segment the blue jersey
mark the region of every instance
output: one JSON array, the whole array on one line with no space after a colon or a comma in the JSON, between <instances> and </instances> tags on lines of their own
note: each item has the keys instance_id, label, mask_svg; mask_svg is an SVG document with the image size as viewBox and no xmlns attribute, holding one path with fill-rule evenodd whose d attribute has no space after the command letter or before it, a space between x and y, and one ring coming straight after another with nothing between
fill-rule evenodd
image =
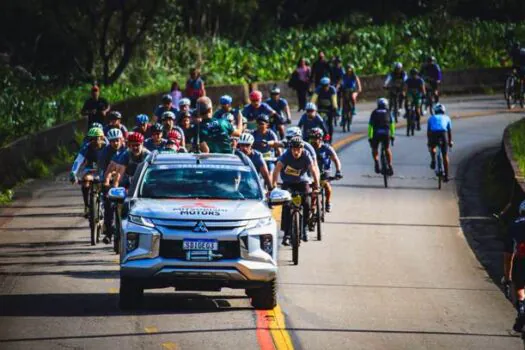
<instances>
[{"instance_id":1,"label":"blue jersey","mask_svg":"<svg viewBox=\"0 0 525 350\"><path fill-rule=\"evenodd\" d=\"M442 132L451 130L451 119L448 115L442 114L431 115L427 122L427 131L436 132Z\"/></svg>"},{"instance_id":2,"label":"blue jersey","mask_svg":"<svg viewBox=\"0 0 525 350\"><path fill-rule=\"evenodd\" d=\"M256 150L252 150L252 152L248 157L252 162L254 166L258 173L260 173L260 169L265 165L265 162L262 154Z\"/></svg>"},{"instance_id":3,"label":"blue jersey","mask_svg":"<svg viewBox=\"0 0 525 350\"><path fill-rule=\"evenodd\" d=\"M331 161L332 157L334 157L336 153L334 149L329 145L325 144L322 144L317 150L316 148L317 159L318 165L321 172L322 173L323 173L330 170L331 168Z\"/></svg>"},{"instance_id":4,"label":"blue jersey","mask_svg":"<svg viewBox=\"0 0 525 350\"><path fill-rule=\"evenodd\" d=\"M169 111L173 112L176 117L178 114L178 109L172 106L171 108L167 109L162 105L159 105L155 110L153 115L157 117L159 121L162 119L162 114L165 112Z\"/></svg>"},{"instance_id":5,"label":"blue jersey","mask_svg":"<svg viewBox=\"0 0 525 350\"><path fill-rule=\"evenodd\" d=\"M285 124L287 119L286 108L288 104L287 100L283 98L278 98L280 99L276 100L270 98L266 100L266 104L267 104L277 113L277 117L271 118L271 124L274 125L281 125Z\"/></svg>"},{"instance_id":6,"label":"blue jersey","mask_svg":"<svg viewBox=\"0 0 525 350\"><path fill-rule=\"evenodd\" d=\"M302 130L303 138L304 140L308 140L310 130L314 128L319 128L323 130L324 134L328 133L326 126L321 116L317 114L316 114L314 118L310 119L307 114L308 113L304 113L301 117L299 121L298 125Z\"/></svg>"},{"instance_id":7,"label":"blue jersey","mask_svg":"<svg viewBox=\"0 0 525 350\"><path fill-rule=\"evenodd\" d=\"M112 160L113 161L118 164L126 167L125 173L129 178L133 177L137 168L139 164L143 162L150 153L146 148L143 148L141 153L137 156L134 155L128 150L115 155Z\"/></svg>"},{"instance_id":8,"label":"blue jersey","mask_svg":"<svg viewBox=\"0 0 525 350\"><path fill-rule=\"evenodd\" d=\"M83 145L79 152L79 154L83 156L85 160L85 167L88 168L93 168L98 167L99 162L102 157L104 150L104 149L107 145L108 144L103 144L102 148L97 149L93 148L90 143Z\"/></svg>"},{"instance_id":9,"label":"blue jersey","mask_svg":"<svg viewBox=\"0 0 525 350\"><path fill-rule=\"evenodd\" d=\"M420 91L425 84L423 79L419 77L415 78L409 77L411 78L406 79L405 84L407 86L408 90L415 90Z\"/></svg>"},{"instance_id":10,"label":"blue jersey","mask_svg":"<svg viewBox=\"0 0 525 350\"><path fill-rule=\"evenodd\" d=\"M288 150L277 160L282 163L283 167L280 174L283 184L298 183L306 183L310 181L307 173L310 167L313 163L313 160L307 152L303 151L302 155L297 159L293 156L291 151Z\"/></svg>"},{"instance_id":11,"label":"blue jersey","mask_svg":"<svg viewBox=\"0 0 525 350\"><path fill-rule=\"evenodd\" d=\"M106 171L107 167L113 158L114 157L119 154L125 151L127 149L123 146L122 145L119 149L115 150L110 144L102 149L102 151L98 160L98 168L102 171Z\"/></svg>"},{"instance_id":12,"label":"blue jersey","mask_svg":"<svg viewBox=\"0 0 525 350\"><path fill-rule=\"evenodd\" d=\"M357 76L354 74L350 75L344 74L342 80L342 89L346 90L347 89L354 91L357 91Z\"/></svg>"},{"instance_id":13,"label":"blue jersey","mask_svg":"<svg viewBox=\"0 0 525 350\"><path fill-rule=\"evenodd\" d=\"M167 140L162 138L161 139L159 144L155 144L153 138L148 138L144 143L144 147L151 152L156 151L154 150L159 150L159 151L164 148L167 142Z\"/></svg>"},{"instance_id":14,"label":"blue jersey","mask_svg":"<svg viewBox=\"0 0 525 350\"><path fill-rule=\"evenodd\" d=\"M268 129L264 136L259 130L255 130L252 134L254 138L253 148L258 151L262 153L267 158L273 156L273 150L266 142L266 144L262 141L278 141L278 137L273 130Z\"/></svg>"},{"instance_id":15,"label":"blue jersey","mask_svg":"<svg viewBox=\"0 0 525 350\"><path fill-rule=\"evenodd\" d=\"M244 107L242 111L242 115L247 119L248 123L248 129L253 130L256 128L256 120L258 116L262 115L266 115L270 116L276 112L267 104L263 102L258 108L253 107L253 105L249 104Z\"/></svg>"},{"instance_id":16,"label":"blue jersey","mask_svg":"<svg viewBox=\"0 0 525 350\"><path fill-rule=\"evenodd\" d=\"M337 67L335 66L331 68L331 72L330 77L331 80L334 84L341 80L343 76L345 73L343 67Z\"/></svg>"}]
</instances>

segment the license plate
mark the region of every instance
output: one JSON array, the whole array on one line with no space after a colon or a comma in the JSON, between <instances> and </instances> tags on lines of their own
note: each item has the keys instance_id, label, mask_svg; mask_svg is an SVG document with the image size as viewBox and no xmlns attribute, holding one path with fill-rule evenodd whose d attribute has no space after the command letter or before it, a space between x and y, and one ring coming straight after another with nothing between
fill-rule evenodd
<instances>
[{"instance_id":1,"label":"license plate","mask_svg":"<svg viewBox=\"0 0 525 350\"><path fill-rule=\"evenodd\" d=\"M194 239L196 240L190 239L187 239L183 240L183 250L218 250L218 241L216 240L206 240Z\"/></svg>"}]
</instances>

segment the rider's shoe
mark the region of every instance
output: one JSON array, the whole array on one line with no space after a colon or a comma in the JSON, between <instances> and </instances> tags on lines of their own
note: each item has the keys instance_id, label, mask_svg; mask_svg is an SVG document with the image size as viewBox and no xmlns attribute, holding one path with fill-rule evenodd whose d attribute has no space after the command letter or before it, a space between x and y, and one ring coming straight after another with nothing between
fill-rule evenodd
<instances>
[{"instance_id":1,"label":"rider's shoe","mask_svg":"<svg viewBox=\"0 0 525 350\"><path fill-rule=\"evenodd\" d=\"M430 167L431 169L435 169L436 164L435 160L431 160Z\"/></svg>"},{"instance_id":2,"label":"rider's shoe","mask_svg":"<svg viewBox=\"0 0 525 350\"><path fill-rule=\"evenodd\" d=\"M285 246L289 246L290 244L290 236L288 235L284 235L282 241L282 245Z\"/></svg>"},{"instance_id":3,"label":"rider's shoe","mask_svg":"<svg viewBox=\"0 0 525 350\"><path fill-rule=\"evenodd\" d=\"M111 236L109 235L105 235L102 241L103 241L104 244L110 244L111 242Z\"/></svg>"},{"instance_id":4,"label":"rider's shoe","mask_svg":"<svg viewBox=\"0 0 525 350\"><path fill-rule=\"evenodd\" d=\"M308 231L310 232L314 232L315 230L315 224L312 220L312 222L309 222L308 227Z\"/></svg>"},{"instance_id":5,"label":"rider's shoe","mask_svg":"<svg viewBox=\"0 0 525 350\"><path fill-rule=\"evenodd\" d=\"M304 242L308 242L308 234L306 230L304 230L304 232L301 238Z\"/></svg>"},{"instance_id":6,"label":"rider's shoe","mask_svg":"<svg viewBox=\"0 0 525 350\"><path fill-rule=\"evenodd\" d=\"M394 172L393 168L394 167L390 166L388 168L388 174L389 176L393 176Z\"/></svg>"},{"instance_id":7,"label":"rider's shoe","mask_svg":"<svg viewBox=\"0 0 525 350\"><path fill-rule=\"evenodd\" d=\"M524 324L525 326L525 321L523 317L516 317L515 322L513 326L513 330L516 332L522 332L523 328Z\"/></svg>"},{"instance_id":8,"label":"rider's shoe","mask_svg":"<svg viewBox=\"0 0 525 350\"><path fill-rule=\"evenodd\" d=\"M89 207L85 206L84 209L84 215L83 213L84 218L89 218Z\"/></svg>"},{"instance_id":9,"label":"rider's shoe","mask_svg":"<svg viewBox=\"0 0 525 350\"><path fill-rule=\"evenodd\" d=\"M376 174L378 174L382 171L380 171L379 162L375 161L374 166L374 170Z\"/></svg>"},{"instance_id":10,"label":"rider's shoe","mask_svg":"<svg viewBox=\"0 0 525 350\"><path fill-rule=\"evenodd\" d=\"M326 206L326 212L329 213L331 212L331 203L327 203Z\"/></svg>"},{"instance_id":11,"label":"rider's shoe","mask_svg":"<svg viewBox=\"0 0 525 350\"><path fill-rule=\"evenodd\" d=\"M445 174L443 177L443 181L445 182L449 182L449 179L448 174Z\"/></svg>"},{"instance_id":12,"label":"rider's shoe","mask_svg":"<svg viewBox=\"0 0 525 350\"><path fill-rule=\"evenodd\" d=\"M417 131L420 131L421 129L420 123L418 122L416 127Z\"/></svg>"}]
</instances>

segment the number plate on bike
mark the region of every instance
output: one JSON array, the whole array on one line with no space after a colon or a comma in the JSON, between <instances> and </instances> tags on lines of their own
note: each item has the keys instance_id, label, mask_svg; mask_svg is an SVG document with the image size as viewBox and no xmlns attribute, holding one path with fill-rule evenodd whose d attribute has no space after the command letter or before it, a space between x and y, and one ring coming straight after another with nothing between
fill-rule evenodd
<instances>
[{"instance_id":1,"label":"number plate on bike","mask_svg":"<svg viewBox=\"0 0 525 350\"><path fill-rule=\"evenodd\" d=\"M218 242L217 240L213 240L191 239L184 239L183 242L183 250L218 250Z\"/></svg>"},{"instance_id":2,"label":"number plate on bike","mask_svg":"<svg viewBox=\"0 0 525 350\"><path fill-rule=\"evenodd\" d=\"M300 206L302 202L302 200L301 196L294 196L293 198L292 196L292 201L295 206Z\"/></svg>"}]
</instances>

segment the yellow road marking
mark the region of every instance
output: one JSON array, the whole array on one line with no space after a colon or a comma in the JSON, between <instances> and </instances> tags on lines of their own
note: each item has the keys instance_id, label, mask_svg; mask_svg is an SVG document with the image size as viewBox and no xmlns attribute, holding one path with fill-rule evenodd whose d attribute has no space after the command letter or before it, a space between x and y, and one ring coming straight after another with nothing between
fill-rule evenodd
<instances>
[{"instance_id":1,"label":"yellow road marking","mask_svg":"<svg viewBox=\"0 0 525 350\"><path fill-rule=\"evenodd\" d=\"M174 350L178 349L178 348L176 344L172 342L165 342L167 343L162 343L162 347L167 350Z\"/></svg>"},{"instance_id":2,"label":"yellow road marking","mask_svg":"<svg viewBox=\"0 0 525 350\"><path fill-rule=\"evenodd\" d=\"M270 330L275 346L277 350L283 350L285 349L290 350L294 349L291 339L290 335L286 329L285 319L281 309L278 304L274 309L267 312L267 319Z\"/></svg>"},{"instance_id":3,"label":"yellow road marking","mask_svg":"<svg viewBox=\"0 0 525 350\"><path fill-rule=\"evenodd\" d=\"M155 327L153 326L149 326L151 327L145 327L144 329L146 333L158 333L158 329Z\"/></svg>"},{"instance_id":4,"label":"yellow road marking","mask_svg":"<svg viewBox=\"0 0 525 350\"><path fill-rule=\"evenodd\" d=\"M109 291L109 293L113 294L117 294L119 292L118 288L110 288Z\"/></svg>"},{"instance_id":5,"label":"yellow road marking","mask_svg":"<svg viewBox=\"0 0 525 350\"><path fill-rule=\"evenodd\" d=\"M114 259L113 262L119 264L119 262L120 262L118 257Z\"/></svg>"}]
</instances>

